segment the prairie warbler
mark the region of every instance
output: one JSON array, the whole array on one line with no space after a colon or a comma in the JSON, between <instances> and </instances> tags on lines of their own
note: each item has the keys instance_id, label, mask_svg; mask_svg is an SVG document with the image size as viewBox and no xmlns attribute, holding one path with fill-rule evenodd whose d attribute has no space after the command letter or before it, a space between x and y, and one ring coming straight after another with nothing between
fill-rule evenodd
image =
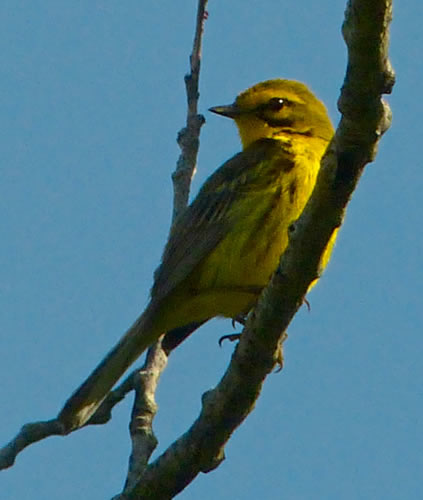
<instances>
[{"instance_id":1,"label":"prairie warbler","mask_svg":"<svg viewBox=\"0 0 423 500\"><path fill-rule=\"evenodd\" d=\"M194 322L203 322L217 316L233 318L246 313L254 306L261 291L269 281L288 243L287 231L290 224L299 217L314 187L322 156L333 135L333 129L325 107L304 84L294 81L278 79L260 83L241 93L232 105L212 107L210 111L233 119L238 128L244 150L227 161L205 182L198 195L173 227L164 251L151 292L151 299L144 312L86 380L69 399L59 414L59 418L69 430L83 425L97 409L112 387L134 360L163 333ZM324 266L329 258L330 248L324 258Z\"/></svg>"}]
</instances>

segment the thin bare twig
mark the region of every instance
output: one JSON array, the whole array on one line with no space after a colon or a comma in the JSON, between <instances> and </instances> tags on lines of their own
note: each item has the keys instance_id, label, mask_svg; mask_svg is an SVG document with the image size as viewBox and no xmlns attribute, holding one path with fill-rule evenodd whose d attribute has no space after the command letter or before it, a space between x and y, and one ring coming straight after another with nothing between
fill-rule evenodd
<instances>
[{"instance_id":1,"label":"thin bare twig","mask_svg":"<svg viewBox=\"0 0 423 500\"><path fill-rule=\"evenodd\" d=\"M195 172L197 158L199 146L200 129L205 122L204 115L198 114L199 86L199 80L201 61L202 38L204 30L204 26L207 15L206 8L208 0L199 0L198 3L195 36L194 35L193 48L190 58L190 73L186 75L184 79L186 88L188 108L186 126L178 132L177 141L181 149L181 153L178 159L176 169L172 176L174 188L173 215L173 223L185 209L188 203L191 180Z\"/></svg>"},{"instance_id":2,"label":"thin bare twig","mask_svg":"<svg viewBox=\"0 0 423 500\"><path fill-rule=\"evenodd\" d=\"M129 463L128 473L124 489L132 489L142 475L150 457L157 445L158 441L152 429L153 420L157 412L158 407L155 399L155 395L159 379L166 367L167 363L167 356L162 348L161 339L149 349L143 370L139 371L138 375L135 379L135 395L133 408L131 417L130 432L132 443L132 450Z\"/></svg>"},{"instance_id":3,"label":"thin bare twig","mask_svg":"<svg viewBox=\"0 0 423 500\"><path fill-rule=\"evenodd\" d=\"M41 421L25 424L16 436L0 450L0 470L10 467L14 464L17 455L28 446L39 441L51 436L63 434L63 427L57 419L46 421Z\"/></svg>"},{"instance_id":4,"label":"thin bare twig","mask_svg":"<svg viewBox=\"0 0 423 500\"><path fill-rule=\"evenodd\" d=\"M178 134L178 141L181 151L175 171L172 175L174 194L172 224L187 207L191 182L196 166L199 144L199 138L201 127L205 121L203 116L197 114L199 94L199 81L201 61L201 50L206 14L206 8L207 0L199 0L197 12L196 26L192 52L190 58L190 73L184 76L187 96L187 113L186 126ZM145 365L137 378L135 397L130 426L132 449L124 491L130 491L141 476L151 455L158 443L153 431L152 425L157 409L155 397L158 381L166 366L170 349L166 352L160 340L148 349ZM189 325L185 332L186 335L192 332ZM177 337L170 332L169 337ZM178 335L178 341L182 340L182 336Z\"/></svg>"}]
</instances>

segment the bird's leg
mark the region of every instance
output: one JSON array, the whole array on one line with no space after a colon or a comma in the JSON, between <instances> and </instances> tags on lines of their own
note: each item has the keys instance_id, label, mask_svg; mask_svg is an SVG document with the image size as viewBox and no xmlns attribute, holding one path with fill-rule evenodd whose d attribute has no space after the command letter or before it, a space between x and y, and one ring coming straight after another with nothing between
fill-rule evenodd
<instances>
[{"instance_id":1,"label":"bird's leg","mask_svg":"<svg viewBox=\"0 0 423 500\"><path fill-rule=\"evenodd\" d=\"M232 319L232 327L234 328L236 327L236 323L238 323L244 326L245 326L248 314L240 314L233 318Z\"/></svg>"}]
</instances>

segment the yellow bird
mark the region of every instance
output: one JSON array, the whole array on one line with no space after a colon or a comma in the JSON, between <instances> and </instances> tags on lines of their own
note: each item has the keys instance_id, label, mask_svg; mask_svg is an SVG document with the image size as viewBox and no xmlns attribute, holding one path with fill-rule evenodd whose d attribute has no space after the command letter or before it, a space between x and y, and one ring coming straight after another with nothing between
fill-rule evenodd
<instances>
[{"instance_id":1,"label":"yellow bird","mask_svg":"<svg viewBox=\"0 0 423 500\"><path fill-rule=\"evenodd\" d=\"M227 161L205 182L198 195L173 227L159 266L151 292L151 299L144 312L86 380L68 400L58 417L68 430L81 426L89 419L127 368L163 333L196 322L203 322L217 316L233 318L246 314L255 304L261 291L269 281L288 243L288 228L300 215L313 189L320 166L320 161L333 135L334 131L324 104L301 82L276 79L259 83L241 93L231 105L212 107L210 111L233 119L238 128L244 150ZM322 267L327 264L334 236L323 258Z\"/></svg>"}]
</instances>

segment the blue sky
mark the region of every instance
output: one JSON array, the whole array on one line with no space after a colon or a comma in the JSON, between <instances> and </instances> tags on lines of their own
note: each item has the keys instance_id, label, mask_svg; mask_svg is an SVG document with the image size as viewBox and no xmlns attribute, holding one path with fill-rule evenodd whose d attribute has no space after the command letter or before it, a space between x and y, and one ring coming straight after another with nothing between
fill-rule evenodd
<instances>
[{"instance_id":1,"label":"blue sky","mask_svg":"<svg viewBox=\"0 0 423 500\"><path fill-rule=\"evenodd\" d=\"M143 2L5 0L0 8L0 42L2 49L0 112L0 304L1 393L0 442L8 441L25 422L53 417L72 391L143 309L167 234L171 211L171 175L178 153L175 137L185 120L184 76L191 47L196 2ZM225 462L215 472L201 476L178 497L187 500L282 498L297 500L319 499L421 499L423 380L421 353L423 349L421 199L423 176L420 156L422 103L420 94L423 3L418 0L397 3L392 31L392 61L397 72L397 84L388 99L394 112L393 125L382 141L376 161L368 167L353 198L331 262L323 278L310 295L311 313L303 308L292 323L285 349L286 363L282 373L270 376L255 410L227 445ZM210 2L202 63L200 108L208 120L202 132L198 171L193 183L194 194L207 176L241 147L233 123L205 111L213 105L230 103L238 92L266 78L283 77L305 81L324 100L335 123L339 120L336 104L345 71L346 51L340 32L345 2L326 0L320 2L231 1ZM113 421L106 426L85 429L65 438L51 438L29 448L19 456L14 467L0 474L1 500L51 498L110 498L122 489L129 450L128 426L129 400L115 409ZM230 321L216 320L192 337L172 356L158 393L160 408L155 427L160 443L158 453L183 432L199 412L201 394L216 384L228 363L233 345L216 346L218 337L231 331Z\"/></svg>"}]
</instances>

